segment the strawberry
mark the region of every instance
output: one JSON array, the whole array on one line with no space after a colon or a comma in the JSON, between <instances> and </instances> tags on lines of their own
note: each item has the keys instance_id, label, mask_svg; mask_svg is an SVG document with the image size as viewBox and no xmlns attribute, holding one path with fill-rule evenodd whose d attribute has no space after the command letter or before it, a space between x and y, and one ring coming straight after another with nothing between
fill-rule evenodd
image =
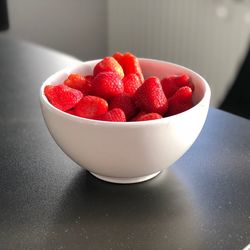
<instances>
[{"instance_id":1,"label":"strawberry","mask_svg":"<svg viewBox=\"0 0 250 250\"><path fill-rule=\"evenodd\" d=\"M91 88L91 84L85 77L80 74L72 73L74 74L70 74L66 80L65 79L64 84L68 86L69 87L79 90L84 94L82 95L88 95L90 92Z\"/></svg>"},{"instance_id":2,"label":"strawberry","mask_svg":"<svg viewBox=\"0 0 250 250\"><path fill-rule=\"evenodd\" d=\"M146 114L142 114L136 118L133 119L133 121L143 121L150 120L161 119L162 117L160 114L156 113L148 113Z\"/></svg>"},{"instance_id":3,"label":"strawberry","mask_svg":"<svg viewBox=\"0 0 250 250\"><path fill-rule=\"evenodd\" d=\"M101 72L94 78L92 82L93 89L93 94L97 96L101 97L107 100L119 94L123 93L124 89L123 83L120 77L117 73L113 72Z\"/></svg>"},{"instance_id":4,"label":"strawberry","mask_svg":"<svg viewBox=\"0 0 250 250\"><path fill-rule=\"evenodd\" d=\"M94 68L93 73L94 71L94 76L101 72L115 72L119 75L121 79L124 77L124 73L122 68L120 64L112 57L106 57L98 63L97 64Z\"/></svg>"},{"instance_id":5,"label":"strawberry","mask_svg":"<svg viewBox=\"0 0 250 250\"><path fill-rule=\"evenodd\" d=\"M158 113L162 115L164 115L166 112L168 108L168 101L163 91L160 81L157 77L148 77L150 78L146 79L144 83L138 88L133 97L134 100L136 105L143 111L147 112L148 113Z\"/></svg>"},{"instance_id":6,"label":"strawberry","mask_svg":"<svg viewBox=\"0 0 250 250\"><path fill-rule=\"evenodd\" d=\"M127 75L133 73L133 74L137 74L141 82L145 81L144 80L144 79L141 68L139 62L138 58L136 57L131 53L127 52L128 53L125 53L121 59L121 65L124 71L124 74Z\"/></svg>"},{"instance_id":7,"label":"strawberry","mask_svg":"<svg viewBox=\"0 0 250 250\"><path fill-rule=\"evenodd\" d=\"M174 95L170 98L169 99L169 106L168 110L167 115L174 115L185 111L193 107L192 98L192 90L190 87L186 86L179 88Z\"/></svg>"},{"instance_id":8,"label":"strawberry","mask_svg":"<svg viewBox=\"0 0 250 250\"><path fill-rule=\"evenodd\" d=\"M143 116L148 113L145 113L147 112L141 111L140 112L136 114L137 115L133 117L130 121L137 121Z\"/></svg>"},{"instance_id":9,"label":"strawberry","mask_svg":"<svg viewBox=\"0 0 250 250\"><path fill-rule=\"evenodd\" d=\"M109 104L109 108L110 110L115 108L119 108L123 110L126 116L127 120L128 120L136 114L136 107L131 97L125 94L120 94L111 99L110 103Z\"/></svg>"},{"instance_id":10,"label":"strawberry","mask_svg":"<svg viewBox=\"0 0 250 250\"><path fill-rule=\"evenodd\" d=\"M119 52L114 53L112 56L115 60L116 58L116 60L121 66L122 57L123 59L123 54Z\"/></svg>"},{"instance_id":11,"label":"strawberry","mask_svg":"<svg viewBox=\"0 0 250 250\"><path fill-rule=\"evenodd\" d=\"M182 87L187 86L191 87L193 90L193 85L191 82L190 77L186 74L182 74L184 75L172 75L161 80L162 87L165 94L167 98L168 98L174 95L174 94L178 89Z\"/></svg>"},{"instance_id":12,"label":"strawberry","mask_svg":"<svg viewBox=\"0 0 250 250\"><path fill-rule=\"evenodd\" d=\"M130 96L133 96L136 91L142 84L137 74L132 74L132 73L127 75L122 79L124 86L124 93Z\"/></svg>"},{"instance_id":13,"label":"strawberry","mask_svg":"<svg viewBox=\"0 0 250 250\"><path fill-rule=\"evenodd\" d=\"M85 78L91 85L94 77L93 76L93 75L86 75Z\"/></svg>"},{"instance_id":14,"label":"strawberry","mask_svg":"<svg viewBox=\"0 0 250 250\"><path fill-rule=\"evenodd\" d=\"M60 85L47 85L44 89L44 93L47 98L52 105L59 109L63 111L66 111L71 109L82 99L83 95L81 91L71 88L63 84L58 84Z\"/></svg>"},{"instance_id":15,"label":"strawberry","mask_svg":"<svg viewBox=\"0 0 250 250\"><path fill-rule=\"evenodd\" d=\"M99 115L101 115L107 112L108 110L108 103L103 99L99 97L88 95L90 96L84 96L81 100L75 107L75 115L86 118L92 119Z\"/></svg>"},{"instance_id":16,"label":"strawberry","mask_svg":"<svg viewBox=\"0 0 250 250\"><path fill-rule=\"evenodd\" d=\"M67 113L73 115L75 115L75 111L73 107L72 109L65 111Z\"/></svg>"},{"instance_id":17,"label":"strawberry","mask_svg":"<svg viewBox=\"0 0 250 250\"><path fill-rule=\"evenodd\" d=\"M96 117L95 119L104 121L117 122L126 122L126 117L122 109L116 108L113 109L102 115Z\"/></svg>"}]
</instances>

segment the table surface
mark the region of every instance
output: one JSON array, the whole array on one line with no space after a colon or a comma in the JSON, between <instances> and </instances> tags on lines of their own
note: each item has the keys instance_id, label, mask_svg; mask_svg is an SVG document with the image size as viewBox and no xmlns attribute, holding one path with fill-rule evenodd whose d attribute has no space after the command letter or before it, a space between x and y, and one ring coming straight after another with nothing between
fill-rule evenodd
<instances>
[{"instance_id":1,"label":"table surface","mask_svg":"<svg viewBox=\"0 0 250 250\"><path fill-rule=\"evenodd\" d=\"M76 59L52 50L25 42L12 40L1 34L0 39L0 198L0 249L202 249L243 249L250 241L250 128L249 120L215 109L210 109L206 123L198 139L184 156L166 171L148 182L130 185L118 185L100 181L66 157L52 139L47 130L40 111L38 94L42 81L55 71L75 63Z\"/></svg>"}]
</instances>

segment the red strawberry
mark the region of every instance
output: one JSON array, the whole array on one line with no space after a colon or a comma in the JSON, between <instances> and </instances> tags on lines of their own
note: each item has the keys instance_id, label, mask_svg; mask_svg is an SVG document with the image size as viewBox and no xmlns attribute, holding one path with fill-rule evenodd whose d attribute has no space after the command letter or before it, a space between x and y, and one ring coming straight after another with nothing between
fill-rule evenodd
<instances>
[{"instance_id":1,"label":"red strawberry","mask_svg":"<svg viewBox=\"0 0 250 250\"><path fill-rule=\"evenodd\" d=\"M137 121L143 116L148 113L141 111L137 114L137 115L133 117L130 121Z\"/></svg>"},{"instance_id":2,"label":"red strawberry","mask_svg":"<svg viewBox=\"0 0 250 250\"><path fill-rule=\"evenodd\" d=\"M88 95L91 89L91 84L85 77L80 74L72 73L74 74L70 74L66 80L65 79L64 84L68 86L69 87L79 90L84 94L82 95Z\"/></svg>"},{"instance_id":3,"label":"red strawberry","mask_svg":"<svg viewBox=\"0 0 250 250\"><path fill-rule=\"evenodd\" d=\"M63 84L58 84L60 85L47 85L44 90L45 95L51 104L57 108L63 111L66 111L71 109L80 101L83 96L82 92L78 90L69 87Z\"/></svg>"},{"instance_id":4,"label":"red strawberry","mask_svg":"<svg viewBox=\"0 0 250 250\"><path fill-rule=\"evenodd\" d=\"M174 95L170 98L169 99L169 106L168 110L167 115L174 115L185 111L193 107L192 100L192 89L189 87L186 86L179 88Z\"/></svg>"},{"instance_id":5,"label":"red strawberry","mask_svg":"<svg viewBox=\"0 0 250 250\"><path fill-rule=\"evenodd\" d=\"M124 87L124 93L130 96L133 96L136 91L142 84L137 74L129 74L125 76L122 81L123 81Z\"/></svg>"},{"instance_id":6,"label":"red strawberry","mask_svg":"<svg viewBox=\"0 0 250 250\"><path fill-rule=\"evenodd\" d=\"M94 77L93 76L93 75L86 75L85 78L91 85Z\"/></svg>"},{"instance_id":7,"label":"red strawberry","mask_svg":"<svg viewBox=\"0 0 250 250\"><path fill-rule=\"evenodd\" d=\"M138 89L135 93L133 97L134 100L136 105L143 111L147 112L148 113L158 113L162 115L164 115L166 112L168 108L168 102L166 97L163 91L160 81L157 77L149 77Z\"/></svg>"},{"instance_id":8,"label":"red strawberry","mask_svg":"<svg viewBox=\"0 0 250 250\"><path fill-rule=\"evenodd\" d=\"M78 116L91 119L95 118L96 116L101 115L107 112L108 110L108 103L103 99L99 97L93 96L84 96L78 104L76 105L75 110L75 114Z\"/></svg>"},{"instance_id":9,"label":"red strawberry","mask_svg":"<svg viewBox=\"0 0 250 250\"><path fill-rule=\"evenodd\" d=\"M114 122L126 122L126 117L122 109L116 108L113 109L104 114L97 117L95 118L98 120Z\"/></svg>"},{"instance_id":10,"label":"red strawberry","mask_svg":"<svg viewBox=\"0 0 250 250\"><path fill-rule=\"evenodd\" d=\"M182 74L184 75L172 75L161 80L162 87L165 94L167 98L168 98L174 95L175 92L180 88L185 86L189 86L189 87L193 88L193 84L191 83L190 78L187 74Z\"/></svg>"},{"instance_id":11,"label":"red strawberry","mask_svg":"<svg viewBox=\"0 0 250 250\"><path fill-rule=\"evenodd\" d=\"M92 83L93 89L93 94L97 96L101 97L107 100L119 94L123 93L124 89L123 83L120 77L117 73L113 72L101 72L94 78Z\"/></svg>"},{"instance_id":12,"label":"red strawberry","mask_svg":"<svg viewBox=\"0 0 250 250\"><path fill-rule=\"evenodd\" d=\"M156 113L148 113L146 114L142 114L138 117L133 119L133 121L143 121L150 120L161 119L162 117L160 114Z\"/></svg>"},{"instance_id":13,"label":"red strawberry","mask_svg":"<svg viewBox=\"0 0 250 250\"><path fill-rule=\"evenodd\" d=\"M116 59L116 60L121 66L122 57L123 59L123 54L119 52L117 52L113 54L112 57Z\"/></svg>"},{"instance_id":14,"label":"red strawberry","mask_svg":"<svg viewBox=\"0 0 250 250\"><path fill-rule=\"evenodd\" d=\"M124 71L124 74L127 75L133 73L133 74L137 74L141 82L145 81L144 80L144 79L141 68L139 62L138 58L132 54L128 52L124 54L121 60L121 64Z\"/></svg>"},{"instance_id":15,"label":"red strawberry","mask_svg":"<svg viewBox=\"0 0 250 250\"><path fill-rule=\"evenodd\" d=\"M97 64L94 68L94 76L101 72L115 72L119 75L121 79L124 77L124 73L122 68L120 64L112 57L105 57L103 60L98 63Z\"/></svg>"},{"instance_id":16,"label":"red strawberry","mask_svg":"<svg viewBox=\"0 0 250 250\"><path fill-rule=\"evenodd\" d=\"M136 114L136 107L131 97L127 95L123 94L120 94L111 99L109 106L110 111L111 110L115 108L119 108L123 110L126 116L127 120L128 120Z\"/></svg>"},{"instance_id":17,"label":"red strawberry","mask_svg":"<svg viewBox=\"0 0 250 250\"><path fill-rule=\"evenodd\" d=\"M67 111L64 111L67 113L73 115L75 115L75 110L73 109L75 108L71 109Z\"/></svg>"}]
</instances>

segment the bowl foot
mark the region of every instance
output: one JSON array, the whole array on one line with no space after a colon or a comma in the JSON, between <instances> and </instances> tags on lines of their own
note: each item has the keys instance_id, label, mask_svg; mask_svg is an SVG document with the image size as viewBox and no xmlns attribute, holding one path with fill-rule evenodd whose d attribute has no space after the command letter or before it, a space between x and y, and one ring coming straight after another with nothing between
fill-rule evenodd
<instances>
[{"instance_id":1,"label":"bowl foot","mask_svg":"<svg viewBox=\"0 0 250 250\"><path fill-rule=\"evenodd\" d=\"M151 179L157 176L161 171L148 175L139 177L129 178L120 178L104 176L90 172L93 175L98 178L107 182L122 184L129 184L143 182Z\"/></svg>"}]
</instances>

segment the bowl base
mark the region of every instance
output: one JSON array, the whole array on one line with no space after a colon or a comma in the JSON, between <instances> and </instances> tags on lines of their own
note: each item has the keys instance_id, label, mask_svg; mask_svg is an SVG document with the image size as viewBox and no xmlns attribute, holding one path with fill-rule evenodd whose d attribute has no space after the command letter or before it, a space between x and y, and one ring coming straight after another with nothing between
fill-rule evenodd
<instances>
[{"instance_id":1,"label":"bowl base","mask_svg":"<svg viewBox=\"0 0 250 250\"><path fill-rule=\"evenodd\" d=\"M104 176L90 172L93 175L99 179L103 180L107 182L115 183L120 184L130 184L142 182L149 180L157 176L161 171L157 172L152 174L139 177L125 178L120 178Z\"/></svg>"}]
</instances>

